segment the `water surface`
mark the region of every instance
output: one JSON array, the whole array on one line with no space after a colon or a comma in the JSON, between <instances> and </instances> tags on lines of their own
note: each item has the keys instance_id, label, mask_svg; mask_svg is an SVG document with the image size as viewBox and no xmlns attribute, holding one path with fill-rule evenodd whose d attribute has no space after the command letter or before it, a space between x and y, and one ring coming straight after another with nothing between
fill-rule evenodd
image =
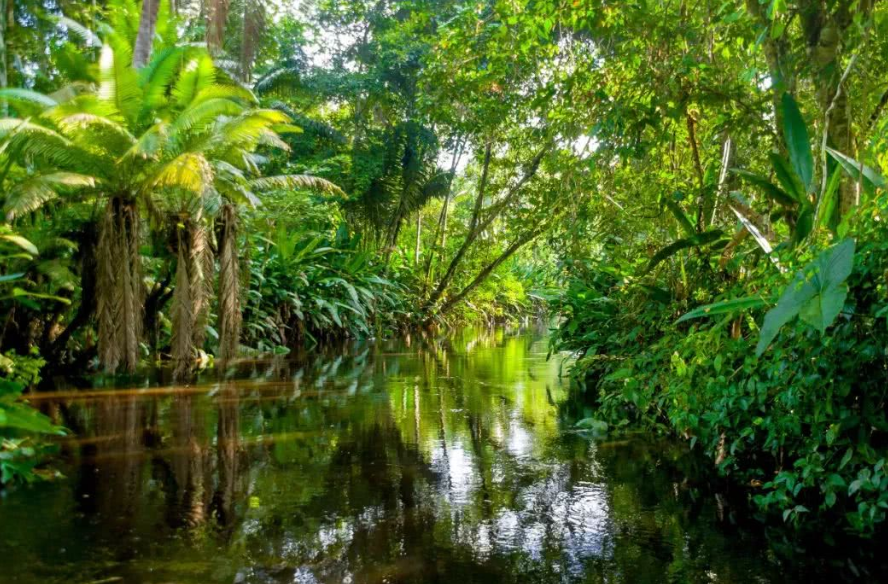
<instances>
[{"instance_id":1,"label":"water surface","mask_svg":"<svg viewBox=\"0 0 888 584\"><path fill-rule=\"evenodd\" d=\"M539 332L469 331L451 337L357 344L299 359L248 363L235 381L202 381L192 386L151 385L63 391L35 401L75 432L61 443L64 481L7 492L0 501L0 581L31 583L426 583L523 583L786 582L795 578L776 561L756 529L740 527L725 500L695 483L701 462L676 445L637 438L612 440L579 434L562 420L567 389L559 378L560 357L547 360L547 342Z\"/></svg>"}]
</instances>

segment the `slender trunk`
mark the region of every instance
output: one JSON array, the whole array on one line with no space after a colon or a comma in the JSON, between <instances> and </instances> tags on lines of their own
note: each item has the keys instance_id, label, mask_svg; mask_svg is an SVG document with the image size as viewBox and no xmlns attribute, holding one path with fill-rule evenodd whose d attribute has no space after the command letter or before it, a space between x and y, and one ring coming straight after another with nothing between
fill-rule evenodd
<instances>
[{"instance_id":1,"label":"slender trunk","mask_svg":"<svg viewBox=\"0 0 888 584\"><path fill-rule=\"evenodd\" d=\"M499 256L495 260L489 264L464 288L458 293L446 301L442 306L440 310L440 315L447 312L464 299L490 276L492 272L513 255L524 245L539 235L544 229L537 229L526 234L514 242Z\"/></svg>"},{"instance_id":2,"label":"slender trunk","mask_svg":"<svg viewBox=\"0 0 888 584\"><path fill-rule=\"evenodd\" d=\"M422 215L421 210L417 211L416 236L414 255L414 265L419 267L421 245L422 223Z\"/></svg>"},{"instance_id":3,"label":"slender trunk","mask_svg":"<svg viewBox=\"0 0 888 584\"><path fill-rule=\"evenodd\" d=\"M78 243L78 253L80 257L80 303L77 311L66 327L52 342L45 355L47 361L53 365L58 365L67 344L74 332L90 322L96 308L96 257L98 234L95 222L89 222L82 231Z\"/></svg>"},{"instance_id":4,"label":"slender trunk","mask_svg":"<svg viewBox=\"0 0 888 584\"><path fill-rule=\"evenodd\" d=\"M845 34L852 21L849 1L841 0L832 13L828 13L820 3L810 2L803 20L804 29L809 40L809 51L813 70L815 86L819 88L818 98L821 111L824 116L828 116L828 140L835 149L850 156L854 156L853 147L854 142L848 107L847 91L842 91L839 86L842 73L841 56ZM840 185L838 212L840 218L848 214L857 203L857 194L852 181L843 179Z\"/></svg>"},{"instance_id":5,"label":"slender trunk","mask_svg":"<svg viewBox=\"0 0 888 584\"><path fill-rule=\"evenodd\" d=\"M702 232L705 228L706 224L705 209L705 176L700 157L695 128L696 122L690 112L686 110L685 114L688 134L688 139L692 154L694 165L698 180L698 193L696 202L697 206L697 231Z\"/></svg>"},{"instance_id":6,"label":"slender trunk","mask_svg":"<svg viewBox=\"0 0 888 584\"><path fill-rule=\"evenodd\" d=\"M140 68L146 65L149 61L156 29L160 0L143 0L138 32L133 52L133 67Z\"/></svg>"},{"instance_id":7,"label":"slender trunk","mask_svg":"<svg viewBox=\"0 0 888 584\"><path fill-rule=\"evenodd\" d=\"M240 60L240 70L241 80L245 83L249 83L251 78L253 65L255 58L256 48L259 42L265 22L265 15L260 0L246 0L244 4Z\"/></svg>"},{"instance_id":8,"label":"slender trunk","mask_svg":"<svg viewBox=\"0 0 888 584\"><path fill-rule=\"evenodd\" d=\"M9 0L0 0L0 88L5 88L8 86L7 51L8 50L7 43L8 31L10 23L8 9L11 8L8 4ZM8 117L8 103L4 99L0 104L0 114L4 117Z\"/></svg>"},{"instance_id":9,"label":"slender trunk","mask_svg":"<svg viewBox=\"0 0 888 584\"><path fill-rule=\"evenodd\" d=\"M552 143L548 141L537 153L526 168L520 179L512 186L501 200L489 208L486 218L482 221L480 217L483 205L484 194L488 178L491 149L490 143L487 145L479 188L468 233L464 241L439 284L425 305L426 310L430 309L441 297L446 290L455 274L457 268L468 250L481 233L488 228L506 207L510 204L537 172L545 154L552 147Z\"/></svg>"},{"instance_id":10,"label":"slender trunk","mask_svg":"<svg viewBox=\"0 0 888 584\"><path fill-rule=\"evenodd\" d=\"M433 293L427 302L427 308L433 306L438 300L446 289L463 257L478 235L477 228L486 190L492 153L492 142L487 142L482 166L482 170L477 189L475 203L468 233L463 243L450 263L447 270Z\"/></svg>"},{"instance_id":11,"label":"slender trunk","mask_svg":"<svg viewBox=\"0 0 888 584\"><path fill-rule=\"evenodd\" d=\"M771 84L771 95L775 118L775 133L780 150L785 152L785 145L781 129L783 125L783 116L781 104L782 97L785 92L793 93L795 84L795 80L788 63L788 48L786 34L774 39L770 34L765 34L763 40L763 49L768 67ZM747 10L762 27L772 27L771 21L767 14L767 5L762 3L758 0L745 0Z\"/></svg>"},{"instance_id":12,"label":"slender trunk","mask_svg":"<svg viewBox=\"0 0 888 584\"><path fill-rule=\"evenodd\" d=\"M426 264L426 286L430 283L434 261L437 255L443 256L444 250L446 249L447 229L447 224L450 198L452 193L452 186L465 143L461 138L458 138L451 164L450 173L447 189L439 218L436 226L436 230L432 242L432 246ZM439 232L441 235L441 246L439 251L435 249L438 239Z\"/></svg>"}]
</instances>

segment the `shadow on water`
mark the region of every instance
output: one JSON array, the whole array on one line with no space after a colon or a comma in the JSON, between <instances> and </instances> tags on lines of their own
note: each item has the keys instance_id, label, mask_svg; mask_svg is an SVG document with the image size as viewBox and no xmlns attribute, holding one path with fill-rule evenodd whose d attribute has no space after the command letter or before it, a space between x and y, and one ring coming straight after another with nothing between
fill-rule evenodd
<instances>
[{"instance_id":1,"label":"shadow on water","mask_svg":"<svg viewBox=\"0 0 888 584\"><path fill-rule=\"evenodd\" d=\"M781 562L757 526L747 524L728 502L700 479L703 463L674 443L636 438L590 440L559 421L569 392L558 377L559 359L546 360L547 341L541 332L469 330L446 338L418 338L351 346L298 359L247 362L231 381L203 380L188 388L146 383L144 387L65 389L39 396L38 403L75 431L60 444L66 480L7 493L0 502L0 582L252 583L516 582L789 582L802 580L823 567L811 561Z\"/></svg>"}]
</instances>

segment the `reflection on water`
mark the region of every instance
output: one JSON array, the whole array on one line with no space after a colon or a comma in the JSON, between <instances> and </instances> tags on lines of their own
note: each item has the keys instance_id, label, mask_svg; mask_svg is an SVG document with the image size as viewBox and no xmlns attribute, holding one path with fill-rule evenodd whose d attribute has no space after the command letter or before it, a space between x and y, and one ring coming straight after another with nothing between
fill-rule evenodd
<instances>
[{"instance_id":1,"label":"reflection on water","mask_svg":"<svg viewBox=\"0 0 888 584\"><path fill-rule=\"evenodd\" d=\"M250 363L236 381L202 383L191 387L153 387L60 392L38 400L76 432L61 444L69 480L10 493L0 503L0 582L236 583L393 582L765 582L793 580L780 572L758 536L732 525L723 501L692 486L696 463L674 446L633 440L594 442L561 426L558 410L567 393L558 378L559 359L546 360L546 340L539 335L469 330L453 337L361 345L303 360Z\"/></svg>"}]
</instances>

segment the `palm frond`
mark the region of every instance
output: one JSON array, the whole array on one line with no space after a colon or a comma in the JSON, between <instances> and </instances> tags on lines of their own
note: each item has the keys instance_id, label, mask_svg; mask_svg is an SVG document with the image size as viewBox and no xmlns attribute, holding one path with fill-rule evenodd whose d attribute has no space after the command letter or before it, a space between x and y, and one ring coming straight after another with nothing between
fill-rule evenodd
<instances>
[{"instance_id":1,"label":"palm frond","mask_svg":"<svg viewBox=\"0 0 888 584\"><path fill-rule=\"evenodd\" d=\"M337 185L332 182L322 178L306 175L279 175L257 178L249 181L250 186L257 190L290 189L301 189L342 196L346 196L345 192Z\"/></svg>"},{"instance_id":2,"label":"palm frond","mask_svg":"<svg viewBox=\"0 0 888 584\"><path fill-rule=\"evenodd\" d=\"M154 187L178 188L194 194L199 195L212 183L214 174L211 165L201 153L187 152L178 156L161 167L148 184Z\"/></svg>"},{"instance_id":3,"label":"palm frond","mask_svg":"<svg viewBox=\"0 0 888 584\"><path fill-rule=\"evenodd\" d=\"M163 146L168 132L168 123L161 121L152 126L136 139L135 143L121 156L121 159L130 158L141 158L145 159L157 157Z\"/></svg>"},{"instance_id":4,"label":"palm frond","mask_svg":"<svg viewBox=\"0 0 888 584\"><path fill-rule=\"evenodd\" d=\"M166 95L170 89L176 74L182 65L187 51L187 47L167 47L155 53L150 61L139 73L139 81L144 97L142 112L143 116L164 104Z\"/></svg>"},{"instance_id":5,"label":"palm frond","mask_svg":"<svg viewBox=\"0 0 888 584\"><path fill-rule=\"evenodd\" d=\"M85 26L74 20L64 16L60 16L57 20L59 24L63 26L86 43L88 47L100 47L102 44L101 38L94 32Z\"/></svg>"},{"instance_id":6,"label":"palm frond","mask_svg":"<svg viewBox=\"0 0 888 584\"><path fill-rule=\"evenodd\" d=\"M114 110L129 120L135 119L141 106L141 93L138 86L137 72L130 66L130 59L119 50L113 50L109 44L105 44L102 48L99 64L99 76L100 82L98 96L100 100L112 106Z\"/></svg>"},{"instance_id":7,"label":"palm frond","mask_svg":"<svg viewBox=\"0 0 888 584\"><path fill-rule=\"evenodd\" d=\"M57 102L51 97L37 92L22 88L2 88L0 91L0 102L4 101L13 105L21 113L27 114L44 111L46 109L56 106Z\"/></svg>"},{"instance_id":8,"label":"palm frond","mask_svg":"<svg viewBox=\"0 0 888 584\"><path fill-rule=\"evenodd\" d=\"M201 91L216 83L216 71L211 58L204 54L196 57L188 62L173 87L172 96L180 107L187 106Z\"/></svg>"},{"instance_id":9,"label":"palm frond","mask_svg":"<svg viewBox=\"0 0 888 584\"><path fill-rule=\"evenodd\" d=\"M14 186L5 200L3 208L7 221L11 221L26 214L34 211L51 201L58 198L60 191L67 188L88 187L94 187L96 180L92 177L76 173L56 172L47 174L29 177L24 181Z\"/></svg>"}]
</instances>

